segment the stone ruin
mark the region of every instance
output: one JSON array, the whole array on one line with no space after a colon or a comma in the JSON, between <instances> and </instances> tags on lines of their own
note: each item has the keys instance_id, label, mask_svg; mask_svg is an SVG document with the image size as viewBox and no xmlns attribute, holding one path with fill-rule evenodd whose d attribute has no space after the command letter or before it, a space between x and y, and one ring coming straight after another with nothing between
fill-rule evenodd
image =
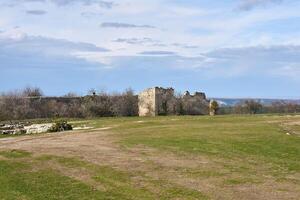
<instances>
[{"instance_id":1,"label":"stone ruin","mask_svg":"<svg viewBox=\"0 0 300 200\"><path fill-rule=\"evenodd\" d=\"M53 125L52 123L42 124L37 124L25 123L17 122L19 123L14 123L0 124L0 135L11 135L30 134L35 134L48 132L49 130Z\"/></svg>"},{"instance_id":2,"label":"stone ruin","mask_svg":"<svg viewBox=\"0 0 300 200\"><path fill-rule=\"evenodd\" d=\"M192 95L187 91L186 91L183 96L182 99L182 104L184 113L182 114L193 115L208 115L209 111L209 100L207 100L205 93L201 92L196 92Z\"/></svg>"},{"instance_id":3,"label":"stone ruin","mask_svg":"<svg viewBox=\"0 0 300 200\"><path fill-rule=\"evenodd\" d=\"M206 98L205 93L197 92L192 96L188 91L182 96L175 96L175 90L172 88L153 87L145 90L138 95L139 116L148 116L171 115L179 114L196 115L205 115L209 113L209 102Z\"/></svg>"}]
</instances>

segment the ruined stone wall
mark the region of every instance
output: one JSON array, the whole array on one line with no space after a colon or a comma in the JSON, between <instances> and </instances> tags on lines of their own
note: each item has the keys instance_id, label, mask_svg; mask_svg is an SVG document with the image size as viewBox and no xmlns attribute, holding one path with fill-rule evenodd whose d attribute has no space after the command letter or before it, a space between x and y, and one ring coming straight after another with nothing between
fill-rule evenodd
<instances>
[{"instance_id":1,"label":"ruined stone wall","mask_svg":"<svg viewBox=\"0 0 300 200\"><path fill-rule=\"evenodd\" d=\"M175 114L176 107L176 100L174 95L174 91L175 92L173 88L167 88L167 89L159 87L156 87L155 89L156 99L155 104L156 102L156 107L155 112L156 110L156 115L170 115Z\"/></svg>"},{"instance_id":2,"label":"ruined stone wall","mask_svg":"<svg viewBox=\"0 0 300 200\"><path fill-rule=\"evenodd\" d=\"M156 98L155 92L155 88L149 88L140 93L138 97L139 117L140 116L155 116L156 114L155 102Z\"/></svg>"},{"instance_id":3,"label":"ruined stone wall","mask_svg":"<svg viewBox=\"0 0 300 200\"><path fill-rule=\"evenodd\" d=\"M209 112L209 102L206 98L206 97L205 93L196 92L194 95L192 95L188 92L186 92L183 97L182 99L183 109L185 113L185 114L192 115L207 115Z\"/></svg>"},{"instance_id":4,"label":"ruined stone wall","mask_svg":"<svg viewBox=\"0 0 300 200\"><path fill-rule=\"evenodd\" d=\"M173 88L168 88L154 87L156 88L151 88L144 91L139 94L139 116L149 116L185 114L188 115L205 115L209 113L209 102L207 101L205 93L197 92L192 96L188 91L181 97L176 98L174 94L175 92Z\"/></svg>"}]
</instances>

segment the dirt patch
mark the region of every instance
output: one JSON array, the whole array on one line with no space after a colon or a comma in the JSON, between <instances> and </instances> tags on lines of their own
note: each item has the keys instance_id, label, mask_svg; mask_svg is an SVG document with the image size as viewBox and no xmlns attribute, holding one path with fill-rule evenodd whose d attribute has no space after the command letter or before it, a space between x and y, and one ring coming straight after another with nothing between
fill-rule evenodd
<instances>
[{"instance_id":1,"label":"dirt patch","mask_svg":"<svg viewBox=\"0 0 300 200\"><path fill-rule=\"evenodd\" d=\"M87 130L95 128L93 127L84 126L80 127L74 127L73 130Z\"/></svg>"},{"instance_id":2,"label":"dirt patch","mask_svg":"<svg viewBox=\"0 0 300 200\"><path fill-rule=\"evenodd\" d=\"M7 160L7 158L1 155L0 156L0 160Z\"/></svg>"},{"instance_id":3,"label":"dirt patch","mask_svg":"<svg viewBox=\"0 0 300 200\"><path fill-rule=\"evenodd\" d=\"M300 119L299 121L295 121L284 123L284 125L290 126L299 125L300 127Z\"/></svg>"},{"instance_id":4,"label":"dirt patch","mask_svg":"<svg viewBox=\"0 0 300 200\"><path fill-rule=\"evenodd\" d=\"M36 136L28 136L0 139L0 150L18 149L33 152L35 156L47 154L52 155L70 157L78 157L85 161L100 165L108 165L122 171L129 171L137 175L132 179L136 181L137 185L143 181L145 177L150 177L157 180L164 180L189 188L197 190L206 194L215 199L288 199L300 199L300 192L296 185L286 182L279 183L270 178L264 178L263 184L253 184L245 183L233 185L224 185L224 179L231 178L237 175L226 171L220 163L207 157L191 155L181 156L175 154L141 146L130 149L120 147L116 142L113 132L107 131L109 127L99 129L83 132L77 131L60 133L48 134ZM82 169L73 169L65 168L54 163L50 163L51 167L66 175L88 183L102 190L101 185L97 184L90 178L90 173ZM209 170L218 171L226 175L206 175L201 173ZM190 169L192 174L188 176ZM284 190L279 189L284 188Z\"/></svg>"},{"instance_id":5,"label":"dirt patch","mask_svg":"<svg viewBox=\"0 0 300 200\"><path fill-rule=\"evenodd\" d=\"M93 174L88 170L84 168L79 167L69 168L71 167L66 167L61 164L60 164L54 160L49 160L51 161L44 162L40 165L35 166L35 169L33 170L42 170L45 168L50 168L54 170L59 172L61 174L75 179L76 180L83 182L91 186L96 189L101 191L105 191L106 190L105 187L98 182L93 179Z\"/></svg>"},{"instance_id":6,"label":"dirt patch","mask_svg":"<svg viewBox=\"0 0 300 200\"><path fill-rule=\"evenodd\" d=\"M114 127L104 127L102 128L98 128L92 130L94 131L100 131L109 130L113 128Z\"/></svg>"}]
</instances>

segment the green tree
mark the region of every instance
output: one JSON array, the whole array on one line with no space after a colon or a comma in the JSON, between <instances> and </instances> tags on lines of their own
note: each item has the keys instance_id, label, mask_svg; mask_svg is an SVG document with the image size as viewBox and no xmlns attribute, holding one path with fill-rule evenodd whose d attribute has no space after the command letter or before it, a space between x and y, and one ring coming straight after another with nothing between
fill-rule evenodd
<instances>
[{"instance_id":1,"label":"green tree","mask_svg":"<svg viewBox=\"0 0 300 200\"><path fill-rule=\"evenodd\" d=\"M218 109L219 111L219 105L217 101L213 100L210 102L210 115L214 116L215 114L216 116Z\"/></svg>"}]
</instances>

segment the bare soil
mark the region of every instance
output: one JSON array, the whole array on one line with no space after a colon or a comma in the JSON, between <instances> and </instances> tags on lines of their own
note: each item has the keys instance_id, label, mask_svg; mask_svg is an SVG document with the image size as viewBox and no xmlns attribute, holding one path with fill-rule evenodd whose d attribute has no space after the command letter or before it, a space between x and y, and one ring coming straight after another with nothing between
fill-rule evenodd
<instances>
[{"instance_id":1,"label":"bare soil","mask_svg":"<svg viewBox=\"0 0 300 200\"><path fill-rule=\"evenodd\" d=\"M226 161L219 159L212 159L204 156L186 155L180 155L173 153L161 151L142 146L131 148L126 148L122 147L118 144L113 132L103 129L89 131L75 131L66 133L54 133L41 135L5 138L0 139L0 150L12 150L14 149L32 152L34 156L47 155L52 155L68 157L78 157L83 160L99 165L108 165L122 171L138 172L133 178L138 184L142 184L144 175L159 180L165 180L188 188L195 189L214 199L239 199L245 200L260 199L264 200L269 199L275 200L278 199L300 199L300 187L295 187L295 184L285 181L280 182L276 181L271 176L265 177L261 177L262 182L256 183L234 184L230 185L224 184L224 180L232 178L238 178L241 174L228 171L221 164ZM95 188L101 188L101 185L96 185L90 177L88 171L67 170L52 163L53 167L66 175L95 186ZM194 172L200 171L207 172L215 172L218 174L204 174L197 176L193 175L189 176L189 171ZM259 174L259 169L264 170L264 166L257 166L255 176L264 176ZM232 164L239 162L242 160L232 160ZM143 173L143 177L138 175Z\"/></svg>"}]
</instances>

